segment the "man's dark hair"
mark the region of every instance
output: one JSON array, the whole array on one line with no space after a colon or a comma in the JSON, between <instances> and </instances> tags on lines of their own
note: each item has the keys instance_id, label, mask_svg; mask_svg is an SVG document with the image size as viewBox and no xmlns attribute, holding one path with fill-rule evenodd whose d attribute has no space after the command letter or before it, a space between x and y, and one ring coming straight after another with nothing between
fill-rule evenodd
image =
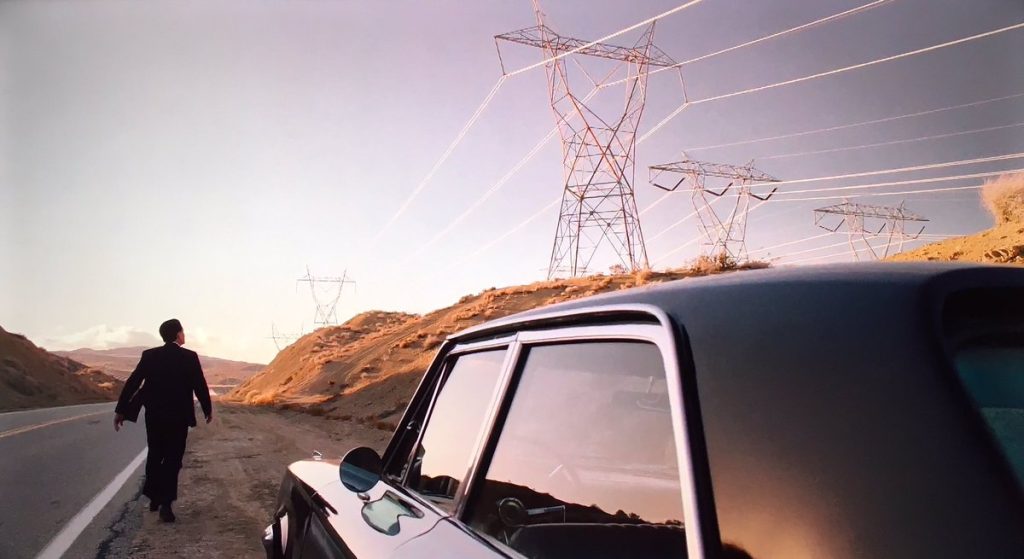
<instances>
[{"instance_id":1,"label":"man's dark hair","mask_svg":"<svg viewBox=\"0 0 1024 559\"><path fill-rule=\"evenodd\" d=\"M183 331L183 327L178 319L171 319L162 323L159 328L160 337L167 343L175 341L178 333Z\"/></svg>"}]
</instances>

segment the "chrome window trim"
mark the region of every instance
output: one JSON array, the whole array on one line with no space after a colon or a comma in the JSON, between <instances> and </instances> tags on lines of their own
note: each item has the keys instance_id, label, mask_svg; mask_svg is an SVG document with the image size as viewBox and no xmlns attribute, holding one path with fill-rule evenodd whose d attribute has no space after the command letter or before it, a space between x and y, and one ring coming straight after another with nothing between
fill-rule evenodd
<instances>
[{"instance_id":1,"label":"chrome window trim","mask_svg":"<svg viewBox=\"0 0 1024 559\"><path fill-rule=\"evenodd\" d=\"M445 377L450 373L451 363L466 354L497 350L504 348L505 353L499 378L492 396L492 400L485 412L483 425L493 424L493 413L497 404L494 400L496 394L501 393L500 388L505 377L514 336L502 336L497 338L480 342L456 343L448 352L439 354L435 359L428 371L437 370L436 374ZM410 487L408 477L411 471L409 466L398 484L406 494L441 518L447 518L454 515L439 507L431 500ZM424 423L412 447L411 454L406 458L408 464L412 461L420 445L436 403L439 393L443 386L445 378L439 378L430 397L429 404L424 417ZM486 440L479 437L472 449L470 462L471 466L477 462L481 444ZM457 511L465 479L463 478L453 500ZM488 428L481 431L490 432ZM399 428L404 428L404 422Z\"/></svg>"},{"instance_id":2,"label":"chrome window trim","mask_svg":"<svg viewBox=\"0 0 1024 559\"><path fill-rule=\"evenodd\" d=\"M486 420L486 437L479 441L476 454L456 496L455 523L464 530L473 533L462 521L467 497L483 475L480 469L487 443L495 436L497 416L502 404L507 399L513 375L520 362L523 346L549 343L603 340L635 340L653 343L659 350L663 359L672 420L686 536L687 558L703 559L705 550L697 500L697 491L692 449L683 404L682 382L676 334L673 323L666 313L657 306L639 305L608 305L535 314L520 320L505 320L498 323L475 327L449 338L454 342L479 334L514 328L520 330L510 346L501 380L500 398L493 401ZM572 326L568 325L540 330L546 323L574 318L607 316L613 318L628 314L645 315L656 319L657 324L625 321L601 325Z\"/></svg>"},{"instance_id":3,"label":"chrome window trim","mask_svg":"<svg viewBox=\"0 0 1024 559\"><path fill-rule=\"evenodd\" d=\"M509 345L502 371L486 415L484 426L476 443L470 464L457 492L455 501L456 505L453 518L460 519L463 513L466 498L469 494L477 479L485 450L495 431L499 411L507 398L513 375L520 358L523 344L519 340L520 335L516 335L513 342Z\"/></svg>"},{"instance_id":4,"label":"chrome window trim","mask_svg":"<svg viewBox=\"0 0 1024 559\"><path fill-rule=\"evenodd\" d=\"M514 341L516 337L515 335L508 335L477 342L465 342L457 343L450 351L445 354L445 360L449 357L470 353L495 349L506 346L510 346Z\"/></svg>"},{"instance_id":5,"label":"chrome window trim","mask_svg":"<svg viewBox=\"0 0 1024 559\"><path fill-rule=\"evenodd\" d=\"M647 304L606 304L560 310L532 311L497 319L467 328L448 337L449 341L456 343L490 334L495 335L525 331L555 322L584 317L598 319L604 317L621 319L623 314L646 315L662 323L662 317L667 320L667 315L658 307ZM573 324L567 324L563 328L574 328Z\"/></svg>"},{"instance_id":6,"label":"chrome window trim","mask_svg":"<svg viewBox=\"0 0 1024 559\"><path fill-rule=\"evenodd\" d=\"M448 357L471 351L488 349L510 344L514 336L500 336L492 339L479 342L457 343L449 337L438 348L421 378L399 422L398 427L386 447L382 459L385 465L389 467L396 460L408 461L411 456L392 456L400 443L401 433L410 422L415 411L414 404L418 404L421 398L428 398L428 414L430 410L430 404L436 393L421 396L420 393L442 372L442 368ZM402 485L406 482L404 477L395 483Z\"/></svg>"}]
</instances>

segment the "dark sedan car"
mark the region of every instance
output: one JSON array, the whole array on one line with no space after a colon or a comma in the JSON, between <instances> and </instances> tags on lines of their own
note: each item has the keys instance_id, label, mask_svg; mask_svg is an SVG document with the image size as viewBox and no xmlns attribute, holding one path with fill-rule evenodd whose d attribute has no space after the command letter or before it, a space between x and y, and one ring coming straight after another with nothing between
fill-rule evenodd
<instances>
[{"instance_id":1,"label":"dark sedan car","mask_svg":"<svg viewBox=\"0 0 1024 559\"><path fill-rule=\"evenodd\" d=\"M270 557L537 558L1007 558L1024 558L1024 269L976 266L875 264L747 272L667 283L573 301L478 326L447 339L423 379L383 457L366 448L354 449L342 460L307 460L289 466L264 543Z\"/></svg>"}]
</instances>

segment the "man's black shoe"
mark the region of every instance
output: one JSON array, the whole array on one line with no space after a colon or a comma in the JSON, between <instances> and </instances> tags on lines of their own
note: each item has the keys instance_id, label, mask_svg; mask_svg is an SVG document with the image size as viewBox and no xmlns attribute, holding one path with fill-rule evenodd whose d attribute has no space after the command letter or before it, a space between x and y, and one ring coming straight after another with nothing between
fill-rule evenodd
<instances>
[{"instance_id":1,"label":"man's black shoe","mask_svg":"<svg viewBox=\"0 0 1024 559\"><path fill-rule=\"evenodd\" d=\"M160 519L164 522L171 523L175 522L175 516L171 508L170 504L166 504L159 507L159 515Z\"/></svg>"},{"instance_id":2,"label":"man's black shoe","mask_svg":"<svg viewBox=\"0 0 1024 559\"><path fill-rule=\"evenodd\" d=\"M159 504L155 501L151 501L149 505L149 510L150 512L154 512L158 511L159 507Z\"/></svg>"}]
</instances>

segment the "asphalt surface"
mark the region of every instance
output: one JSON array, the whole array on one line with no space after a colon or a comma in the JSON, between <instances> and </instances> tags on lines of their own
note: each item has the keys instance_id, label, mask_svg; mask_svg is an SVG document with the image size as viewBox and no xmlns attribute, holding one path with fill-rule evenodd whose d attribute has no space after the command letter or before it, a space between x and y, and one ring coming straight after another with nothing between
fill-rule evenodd
<instances>
[{"instance_id":1,"label":"asphalt surface","mask_svg":"<svg viewBox=\"0 0 1024 559\"><path fill-rule=\"evenodd\" d=\"M115 432L112 425L114 403L102 403L4 413L0 415L0 543L0 559L34 558L81 511L122 472L146 446L144 424L128 424L119 432ZM107 528L90 526L82 535L101 539ZM99 540L95 542L75 542L74 550L80 550L101 545ZM111 502L108 508L123 506L123 502ZM125 489L114 500L125 499ZM131 479L137 480L140 473L136 471ZM93 522L102 523L103 514Z\"/></svg>"}]
</instances>

